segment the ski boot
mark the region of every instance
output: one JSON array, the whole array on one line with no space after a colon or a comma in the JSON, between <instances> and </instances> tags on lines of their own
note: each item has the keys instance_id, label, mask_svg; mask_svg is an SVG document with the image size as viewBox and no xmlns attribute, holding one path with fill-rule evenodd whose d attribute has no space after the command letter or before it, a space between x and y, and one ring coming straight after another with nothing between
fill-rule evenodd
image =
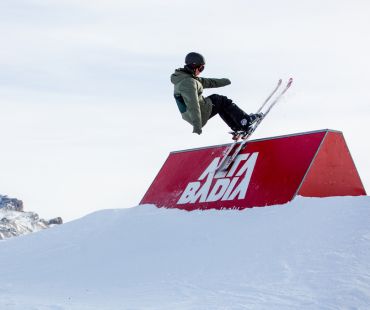
<instances>
[{"instance_id":1,"label":"ski boot","mask_svg":"<svg viewBox=\"0 0 370 310\"><path fill-rule=\"evenodd\" d=\"M249 114L249 127L250 127L255 123L261 119L263 118L264 114L260 112L261 113L252 114L254 113Z\"/></svg>"},{"instance_id":2,"label":"ski boot","mask_svg":"<svg viewBox=\"0 0 370 310\"><path fill-rule=\"evenodd\" d=\"M245 118L241 120L241 131L245 132L243 133L245 134L241 136L242 139L249 134L253 127L253 125L261 119L264 117L263 113L259 113L253 114L252 113L248 115L248 118Z\"/></svg>"}]
</instances>

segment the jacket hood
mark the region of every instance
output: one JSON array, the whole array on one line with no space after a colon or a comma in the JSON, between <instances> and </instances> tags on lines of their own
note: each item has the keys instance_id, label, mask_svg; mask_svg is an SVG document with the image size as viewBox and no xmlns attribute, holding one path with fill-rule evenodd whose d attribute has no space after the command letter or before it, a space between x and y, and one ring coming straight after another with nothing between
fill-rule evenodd
<instances>
[{"instance_id":1,"label":"jacket hood","mask_svg":"<svg viewBox=\"0 0 370 310\"><path fill-rule=\"evenodd\" d=\"M192 72L190 72L184 68L178 68L180 69L176 69L174 73L171 76L171 82L174 84L176 84L187 78L191 77L195 77Z\"/></svg>"}]
</instances>

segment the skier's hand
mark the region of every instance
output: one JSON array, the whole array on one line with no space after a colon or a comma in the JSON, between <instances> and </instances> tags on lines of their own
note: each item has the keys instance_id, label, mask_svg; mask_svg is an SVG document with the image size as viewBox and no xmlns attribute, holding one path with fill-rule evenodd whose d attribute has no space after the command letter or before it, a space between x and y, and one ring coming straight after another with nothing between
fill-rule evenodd
<instances>
[{"instance_id":1,"label":"skier's hand","mask_svg":"<svg viewBox=\"0 0 370 310\"><path fill-rule=\"evenodd\" d=\"M194 127L193 129L193 133L197 133L199 136L202 132L202 128L198 128Z\"/></svg>"}]
</instances>

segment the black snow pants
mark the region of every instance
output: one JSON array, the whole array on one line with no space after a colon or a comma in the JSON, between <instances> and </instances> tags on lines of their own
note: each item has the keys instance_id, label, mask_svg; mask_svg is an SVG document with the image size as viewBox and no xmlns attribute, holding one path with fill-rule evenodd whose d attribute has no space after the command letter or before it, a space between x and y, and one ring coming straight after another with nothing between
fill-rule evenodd
<instances>
[{"instance_id":1,"label":"black snow pants","mask_svg":"<svg viewBox=\"0 0 370 310\"><path fill-rule=\"evenodd\" d=\"M219 114L223 121L234 131L244 130L248 129L250 121L249 115L241 109L230 99L225 96L218 95L214 94L208 97L211 99L213 105L211 114L210 119L217 114Z\"/></svg>"}]
</instances>

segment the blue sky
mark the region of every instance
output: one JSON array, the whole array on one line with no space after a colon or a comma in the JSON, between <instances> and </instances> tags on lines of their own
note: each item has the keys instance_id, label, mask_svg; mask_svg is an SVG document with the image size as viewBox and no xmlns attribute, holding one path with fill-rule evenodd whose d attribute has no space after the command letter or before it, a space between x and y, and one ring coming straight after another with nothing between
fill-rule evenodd
<instances>
[{"instance_id":1,"label":"blue sky","mask_svg":"<svg viewBox=\"0 0 370 310\"><path fill-rule=\"evenodd\" d=\"M295 77L294 86L282 103L256 132L256 138L327 128L343 131L366 188L370 185L368 162L370 147L367 141L370 111L369 76L370 68L368 31L370 27L370 5L368 1L295 1L291 0L273 1L134 1L82 1L2 0L0 4L0 30L1 38L0 61L0 136L3 146L0 155L0 193L23 199L27 210L35 210L45 217L62 216L67 220L104 208L132 207L138 203L169 153L175 150L229 142L228 129L218 118L210 121L201 136L194 135L189 125L182 121L173 100L169 76L175 68L182 66L185 53L197 50L205 55L207 63L203 76L231 78L230 86L206 94L218 93L227 95L248 112L255 111L279 78Z\"/></svg>"}]
</instances>

